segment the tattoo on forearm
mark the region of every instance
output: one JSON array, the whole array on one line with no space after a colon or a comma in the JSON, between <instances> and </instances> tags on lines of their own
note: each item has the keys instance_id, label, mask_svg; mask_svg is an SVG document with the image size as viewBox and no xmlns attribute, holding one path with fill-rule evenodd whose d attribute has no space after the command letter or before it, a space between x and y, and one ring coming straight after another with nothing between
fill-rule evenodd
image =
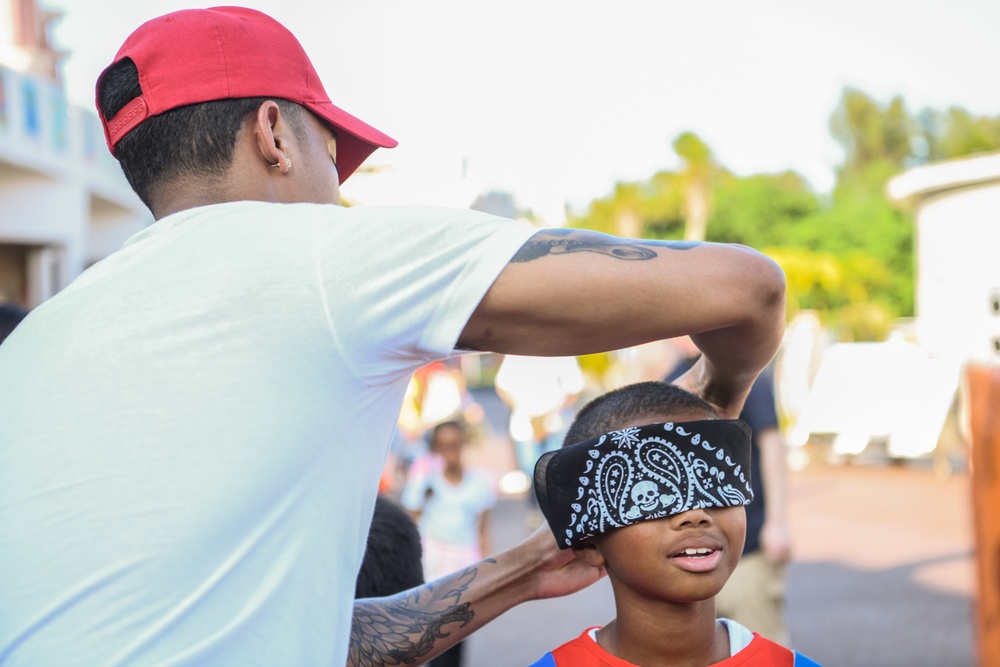
<instances>
[{"instance_id":1,"label":"tattoo on forearm","mask_svg":"<svg viewBox=\"0 0 1000 667\"><path fill-rule=\"evenodd\" d=\"M528 262L548 255L565 254L579 252L594 252L624 260L648 260L659 256L654 248L663 247L678 250L685 250L698 246L700 242L690 241L641 240L619 238L597 233L578 230L547 230L536 235L527 241L513 257L511 262Z\"/></svg>"},{"instance_id":2,"label":"tattoo on forearm","mask_svg":"<svg viewBox=\"0 0 1000 667\"><path fill-rule=\"evenodd\" d=\"M411 664L432 651L438 639L450 635L441 628L457 622L462 627L471 621L475 615L470 602L461 602L462 595L477 576L479 567L483 562L496 563L491 559L487 559L453 577L448 577L427 584L413 591L390 597L355 600L350 640L349 667L374 667Z\"/></svg>"}]
</instances>

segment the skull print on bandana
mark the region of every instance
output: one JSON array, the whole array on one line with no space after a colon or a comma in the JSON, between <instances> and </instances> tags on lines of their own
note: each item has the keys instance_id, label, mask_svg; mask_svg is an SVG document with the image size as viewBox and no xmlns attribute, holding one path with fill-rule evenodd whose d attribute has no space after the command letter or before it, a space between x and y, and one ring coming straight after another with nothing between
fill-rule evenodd
<instances>
[{"instance_id":1,"label":"skull print on bandana","mask_svg":"<svg viewBox=\"0 0 1000 667\"><path fill-rule=\"evenodd\" d=\"M754 498L750 483L750 428L741 420L702 420L630 427L548 453L538 460L535 470L535 490L540 506L561 548L567 548L587 538L643 520L655 519L699 508L747 505Z\"/></svg>"}]
</instances>

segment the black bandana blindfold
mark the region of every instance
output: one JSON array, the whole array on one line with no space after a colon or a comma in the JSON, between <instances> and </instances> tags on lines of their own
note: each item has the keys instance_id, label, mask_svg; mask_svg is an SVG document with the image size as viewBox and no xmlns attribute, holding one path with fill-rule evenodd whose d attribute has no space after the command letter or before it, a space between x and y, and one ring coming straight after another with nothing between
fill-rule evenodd
<instances>
[{"instance_id":1,"label":"black bandana blindfold","mask_svg":"<svg viewBox=\"0 0 1000 667\"><path fill-rule=\"evenodd\" d=\"M698 421L664 423L623 429L545 454L538 460L534 472L535 491L540 507L561 549L566 549L590 537L645 520L657 519L695 509L747 505L753 500L750 478L751 430L742 420L702 420Z\"/></svg>"}]
</instances>

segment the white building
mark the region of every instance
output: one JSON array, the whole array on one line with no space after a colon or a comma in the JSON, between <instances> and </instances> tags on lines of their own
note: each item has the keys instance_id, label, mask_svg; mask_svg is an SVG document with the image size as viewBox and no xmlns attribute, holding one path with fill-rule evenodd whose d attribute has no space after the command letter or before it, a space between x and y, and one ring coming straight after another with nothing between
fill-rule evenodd
<instances>
[{"instance_id":1,"label":"white building","mask_svg":"<svg viewBox=\"0 0 1000 667\"><path fill-rule=\"evenodd\" d=\"M898 337L883 343L836 344L827 351L789 441L802 446L818 435L830 437L834 454L855 455L862 453L873 439L882 439L890 456L912 459L933 453L943 467L951 455L963 452L968 436L965 421L961 387L964 365L970 362L1000 363L1000 153L966 157L912 169L888 181L887 196L898 206L913 210L916 229L916 316L912 341Z\"/></svg>"},{"instance_id":2,"label":"white building","mask_svg":"<svg viewBox=\"0 0 1000 667\"><path fill-rule=\"evenodd\" d=\"M888 195L897 205L914 209L916 229L916 326L920 345L936 356L957 358L963 361L1000 361L1000 152L942 162L909 170L888 182Z\"/></svg>"},{"instance_id":3,"label":"white building","mask_svg":"<svg viewBox=\"0 0 1000 667\"><path fill-rule=\"evenodd\" d=\"M57 67L60 56L47 42L47 25L58 16L38 9L33 0L0 0L0 113L0 302L13 301L31 309L54 294L90 265L119 248L127 237L152 222L152 217L128 186L115 160L108 154L96 111L69 107L58 80Z\"/></svg>"}]
</instances>

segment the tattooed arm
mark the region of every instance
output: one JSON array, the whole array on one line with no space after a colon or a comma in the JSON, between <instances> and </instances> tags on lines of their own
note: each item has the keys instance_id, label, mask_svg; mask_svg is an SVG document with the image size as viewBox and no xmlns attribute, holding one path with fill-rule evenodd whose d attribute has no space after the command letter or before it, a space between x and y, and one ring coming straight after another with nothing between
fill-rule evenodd
<instances>
[{"instance_id":1,"label":"tattooed arm","mask_svg":"<svg viewBox=\"0 0 1000 667\"><path fill-rule=\"evenodd\" d=\"M705 355L679 383L710 401L726 416L736 415L756 375L770 361L780 342L784 321L784 274L771 260L745 246L616 238L587 230L543 230L531 238L517 253L492 286L466 326L458 344L466 348L527 355L576 355L616 349L689 333Z\"/></svg>"},{"instance_id":2,"label":"tattooed arm","mask_svg":"<svg viewBox=\"0 0 1000 667\"><path fill-rule=\"evenodd\" d=\"M348 667L381 667L385 665L422 665L504 612L525 601L565 595L586 587L602 577L603 571L576 560L571 550L559 551L548 525L544 524L518 547L482 561L464 570L394 596L355 600L351 633Z\"/></svg>"}]
</instances>

